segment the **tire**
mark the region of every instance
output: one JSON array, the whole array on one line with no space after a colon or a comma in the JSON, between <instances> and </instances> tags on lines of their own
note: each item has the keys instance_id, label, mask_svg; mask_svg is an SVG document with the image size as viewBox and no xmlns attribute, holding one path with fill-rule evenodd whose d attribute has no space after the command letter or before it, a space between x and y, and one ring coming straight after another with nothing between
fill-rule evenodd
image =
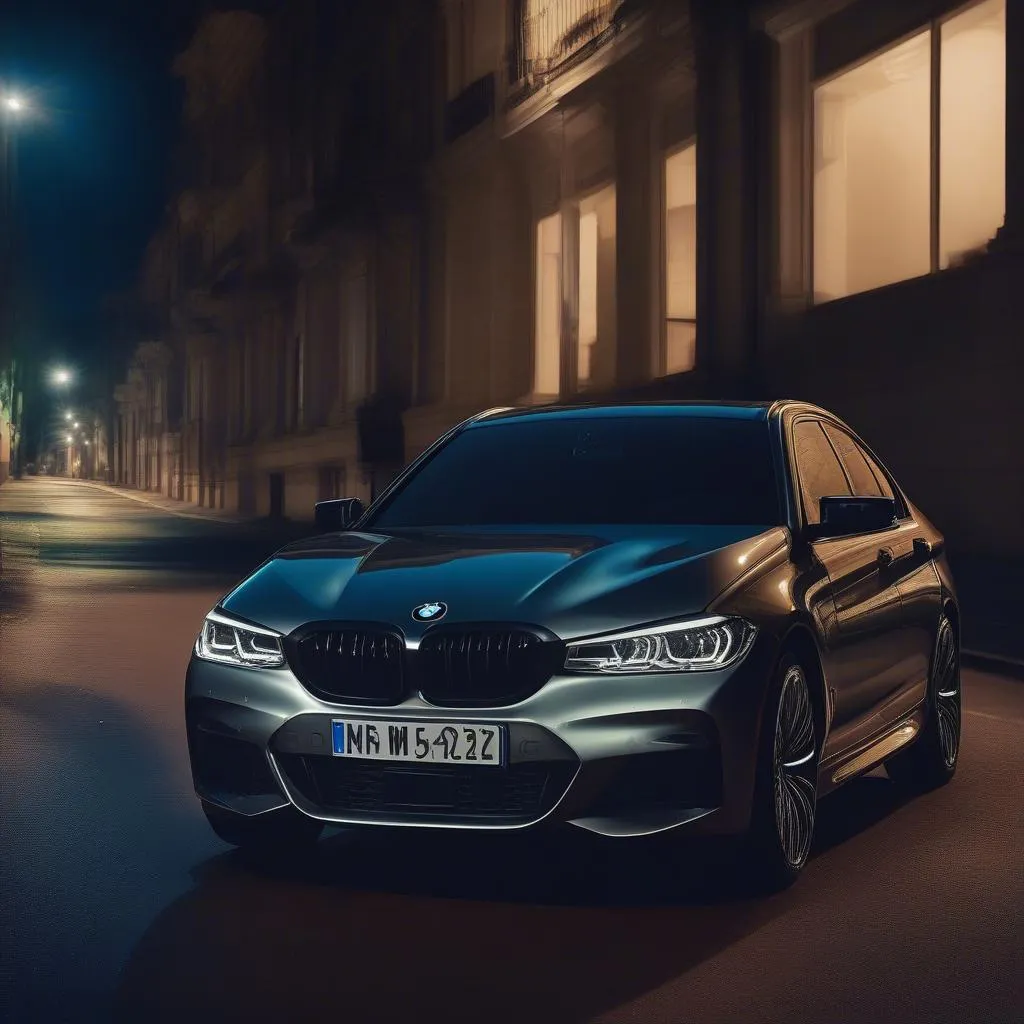
<instances>
[{"instance_id":1,"label":"tire","mask_svg":"<svg viewBox=\"0 0 1024 1024\"><path fill-rule=\"evenodd\" d=\"M324 827L323 823L303 815L291 807L275 810L252 816L243 815L203 802L202 807L208 822L217 836L229 845L257 853L276 853L297 852L312 848L321 835Z\"/></svg>"},{"instance_id":2,"label":"tire","mask_svg":"<svg viewBox=\"0 0 1024 1024\"><path fill-rule=\"evenodd\" d=\"M783 654L772 677L761 730L750 828L742 845L742 859L750 881L761 891L777 891L791 886L800 875L810 854L816 817L820 740L808 671L793 654Z\"/></svg>"},{"instance_id":3,"label":"tire","mask_svg":"<svg viewBox=\"0 0 1024 1024\"><path fill-rule=\"evenodd\" d=\"M948 783L955 775L960 751L962 704L960 672L960 652L955 630L949 618L943 615L938 625L930 669L925 706L925 720L920 733L911 745L886 762L886 770L892 780L915 791L928 791Z\"/></svg>"}]
</instances>

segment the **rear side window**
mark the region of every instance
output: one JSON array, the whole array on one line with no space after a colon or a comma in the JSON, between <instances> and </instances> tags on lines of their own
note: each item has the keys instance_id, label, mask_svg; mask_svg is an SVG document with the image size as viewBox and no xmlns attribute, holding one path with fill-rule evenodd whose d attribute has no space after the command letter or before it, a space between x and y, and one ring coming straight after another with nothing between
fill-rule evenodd
<instances>
[{"instance_id":1,"label":"rear side window","mask_svg":"<svg viewBox=\"0 0 1024 1024\"><path fill-rule=\"evenodd\" d=\"M850 435L829 424L824 427L825 431L835 447L849 476L854 496L872 497L883 496L891 497L891 493L885 495L879 480L868 461L866 454L862 451Z\"/></svg>"},{"instance_id":2,"label":"rear side window","mask_svg":"<svg viewBox=\"0 0 1024 1024\"><path fill-rule=\"evenodd\" d=\"M894 499L897 505L897 514L901 519L909 514L902 496L894 490L887 475L874 458L847 432L830 424L825 426L826 431L839 452L854 487L854 495L859 496L882 496Z\"/></svg>"},{"instance_id":3,"label":"rear side window","mask_svg":"<svg viewBox=\"0 0 1024 1024\"><path fill-rule=\"evenodd\" d=\"M820 498L831 496L849 496L851 491L841 464L820 423L814 420L803 420L795 424L793 432L794 452L805 520L809 524L818 524L820 520Z\"/></svg>"}]
</instances>

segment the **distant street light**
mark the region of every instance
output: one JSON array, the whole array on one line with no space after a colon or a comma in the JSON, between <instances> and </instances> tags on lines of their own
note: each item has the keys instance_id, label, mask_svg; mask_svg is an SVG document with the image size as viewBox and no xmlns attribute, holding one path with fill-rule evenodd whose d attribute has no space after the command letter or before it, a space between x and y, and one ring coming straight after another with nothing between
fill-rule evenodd
<instances>
[{"instance_id":1,"label":"distant street light","mask_svg":"<svg viewBox=\"0 0 1024 1024\"><path fill-rule=\"evenodd\" d=\"M71 371L65 368L56 368L51 373L50 378L53 385L60 387L66 387L71 383L72 379Z\"/></svg>"},{"instance_id":2,"label":"distant street light","mask_svg":"<svg viewBox=\"0 0 1024 1024\"><path fill-rule=\"evenodd\" d=\"M66 437L66 441L68 444L72 444L74 439L72 435L67 435Z\"/></svg>"},{"instance_id":3,"label":"distant street light","mask_svg":"<svg viewBox=\"0 0 1024 1024\"><path fill-rule=\"evenodd\" d=\"M73 423L73 429L79 429L79 424L77 421Z\"/></svg>"},{"instance_id":4,"label":"distant street light","mask_svg":"<svg viewBox=\"0 0 1024 1024\"><path fill-rule=\"evenodd\" d=\"M72 419L73 413L69 411L65 413L65 417L64 417L66 421L70 421Z\"/></svg>"},{"instance_id":5,"label":"distant street light","mask_svg":"<svg viewBox=\"0 0 1024 1024\"><path fill-rule=\"evenodd\" d=\"M20 114L27 111L28 105L24 98L18 94L14 93L9 93L3 97L3 105L6 110L15 114Z\"/></svg>"}]
</instances>

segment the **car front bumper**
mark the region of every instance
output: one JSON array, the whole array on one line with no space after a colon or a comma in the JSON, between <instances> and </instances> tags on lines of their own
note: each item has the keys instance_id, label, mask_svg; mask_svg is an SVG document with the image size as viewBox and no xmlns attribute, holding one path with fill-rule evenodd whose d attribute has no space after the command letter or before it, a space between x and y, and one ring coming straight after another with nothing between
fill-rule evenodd
<instances>
[{"instance_id":1,"label":"car front bumper","mask_svg":"<svg viewBox=\"0 0 1024 1024\"><path fill-rule=\"evenodd\" d=\"M506 708L443 709L415 698L390 708L327 704L311 694L288 669L255 670L210 663L193 656L186 676L186 721L195 790L203 800L249 816L289 805L325 822L349 826L401 826L501 830L563 823L607 836L641 836L672 829L711 835L742 833L749 821L760 719L768 679L778 651L774 638L761 633L741 663L723 671L641 676L556 676L531 698ZM400 763L333 756L330 723L337 718L502 725L507 730L506 763L502 768Z\"/></svg>"}]
</instances>

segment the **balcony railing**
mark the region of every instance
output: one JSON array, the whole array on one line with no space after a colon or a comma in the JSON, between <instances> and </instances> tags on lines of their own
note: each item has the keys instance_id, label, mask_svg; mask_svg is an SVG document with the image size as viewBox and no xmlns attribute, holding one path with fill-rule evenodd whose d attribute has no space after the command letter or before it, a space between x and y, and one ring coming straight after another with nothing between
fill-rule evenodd
<instances>
[{"instance_id":1,"label":"balcony railing","mask_svg":"<svg viewBox=\"0 0 1024 1024\"><path fill-rule=\"evenodd\" d=\"M512 44L509 65L510 84L519 91L527 92L596 48L616 30L618 10L627 5L630 0L519 0L515 6Z\"/></svg>"}]
</instances>

